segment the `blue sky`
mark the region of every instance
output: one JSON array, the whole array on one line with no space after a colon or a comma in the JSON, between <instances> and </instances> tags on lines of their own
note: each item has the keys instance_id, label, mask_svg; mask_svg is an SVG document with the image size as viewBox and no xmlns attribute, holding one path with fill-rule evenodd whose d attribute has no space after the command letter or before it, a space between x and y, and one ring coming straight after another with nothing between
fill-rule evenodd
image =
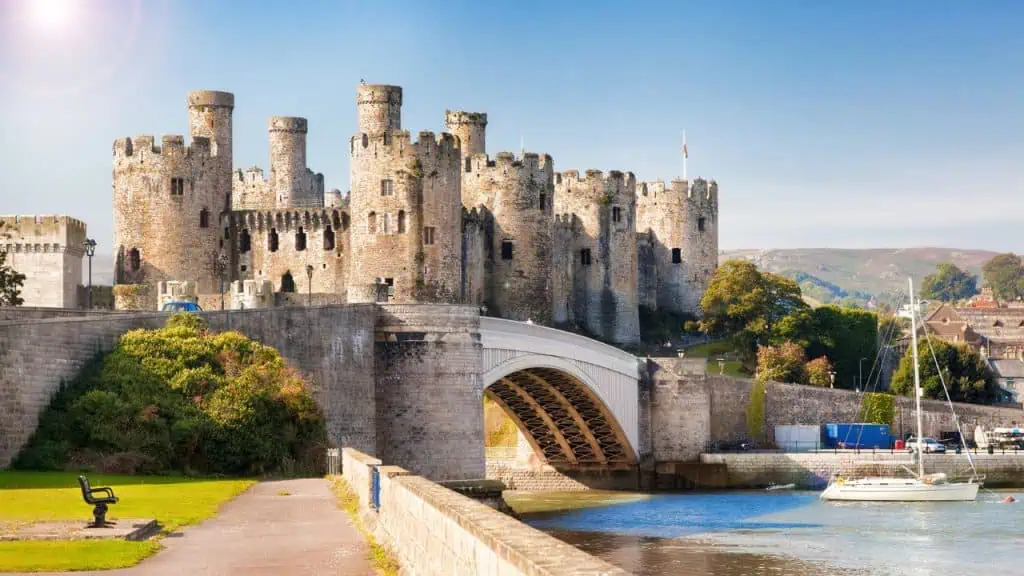
<instances>
[{"instance_id":1,"label":"blue sky","mask_svg":"<svg viewBox=\"0 0 1024 576\"><path fill-rule=\"evenodd\" d=\"M235 166L267 165L266 117L293 114L310 119L309 166L325 174L328 187L348 190L347 140L356 128L355 87L360 80L404 86L403 127L441 131L446 107L489 113L488 152L525 148L553 155L556 169L628 169L644 180L679 176L681 131L687 130L690 174L719 180L722 248L942 246L1024 251L1019 225L1024 215L1024 4L1010 0L950 1L727 0L698 2L403 2L156 0L30 0L52 4L54 12L27 12L28 0L0 1L0 157L4 158L0 213L66 213L85 219L102 248L112 242L111 143L117 136L187 132L186 93L197 88L235 92Z\"/></svg>"}]
</instances>

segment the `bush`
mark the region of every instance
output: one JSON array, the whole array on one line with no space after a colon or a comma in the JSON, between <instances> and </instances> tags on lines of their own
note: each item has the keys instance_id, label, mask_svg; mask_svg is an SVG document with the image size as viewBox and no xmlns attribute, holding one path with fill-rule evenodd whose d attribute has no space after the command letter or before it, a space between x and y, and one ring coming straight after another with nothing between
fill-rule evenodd
<instances>
[{"instance_id":1,"label":"bush","mask_svg":"<svg viewBox=\"0 0 1024 576\"><path fill-rule=\"evenodd\" d=\"M861 405L858 416L859 421L865 423L884 424L888 425L891 429L894 423L896 411L894 396L883 393L865 393Z\"/></svg>"},{"instance_id":2,"label":"bush","mask_svg":"<svg viewBox=\"0 0 1024 576\"><path fill-rule=\"evenodd\" d=\"M822 356L806 363L804 370L808 384L813 386L822 387L829 387L832 383L831 377L832 367L827 357Z\"/></svg>"},{"instance_id":3,"label":"bush","mask_svg":"<svg viewBox=\"0 0 1024 576\"><path fill-rule=\"evenodd\" d=\"M87 366L73 382L63 387L51 403L31 441L16 460L15 467L33 469L89 469L98 471L135 473L176 472L231 475L286 474L298 471L318 473L322 463L317 449L326 443L325 420L300 376L286 365L276 350L253 341L236 332L209 334L199 316L181 314L172 316L161 330L135 330L123 335L114 350Z\"/></svg>"},{"instance_id":4,"label":"bush","mask_svg":"<svg viewBox=\"0 0 1024 576\"><path fill-rule=\"evenodd\" d=\"M764 441L766 386L763 381L756 381L751 392L745 416L747 431L750 438L755 442L760 443Z\"/></svg>"},{"instance_id":5,"label":"bush","mask_svg":"<svg viewBox=\"0 0 1024 576\"><path fill-rule=\"evenodd\" d=\"M792 342L785 342L777 346L759 346L757 354L757 369L756 378L760 381L773 381L787 383L806 383L806 375L804 371L804 351L799 345Z\"/></svg>"}]
</instances>

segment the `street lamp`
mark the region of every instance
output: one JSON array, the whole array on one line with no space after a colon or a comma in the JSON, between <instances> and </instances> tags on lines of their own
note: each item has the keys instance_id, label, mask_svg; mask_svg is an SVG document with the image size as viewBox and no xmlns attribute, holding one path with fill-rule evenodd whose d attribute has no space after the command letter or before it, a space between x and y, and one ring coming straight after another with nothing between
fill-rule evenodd
<instances>
[{"instance_id":1,"label":"street lamp","mask_svg":"<svg viewBox=\"0 0 1024 576\"><path fill-rule=\"evenodd\" d=\"M720 357L717 359L720 370L720 375L723 375L724 373L725 360L724 357Z\"/></svg>"},{"instance_id":2,"label":"street lamp","mask_svg":"<svg viewBox=\"0 0 1024 576\"><path fill-rule=\"evenodd\" d=\"M308 282L307 287L307 306L311 306L311 299L312 279L314 268L312 265L307 264L306 269L307 278Z\"/></svg>"},{"instance_id":3,"label":"street lamp","mask_svg":"<svg viewBox=\"0 0 1024 576\"><path fill-rule=\"evenodd\" d=\"M834 370L829 372L830 382L830 388L834 388L834 383L836 374Z\"/></svg>"},{"instance_id":4,"label":"street lamp","mask_svg":"<svg viewBox=\"0 0 1024 576\"><path fill-rule=\"evenodd\" d=\"M87 238L83 243L83 247L86 255L88 258L88 281L87 304L87 309L92 309L92 261L95 251L97 243L94 239Z\"/></svg>"},{"instance_id":5,"label":"street lamp","mask_svg":"<svg viewBox=\"0 0 1024 576\"><path fill-rule=\"evenodd\" d=\"M222 253L217 257L216 266L220 284L220 309L225 310L224 283L224 276L228 266L227 254Z\"/></svg>"}]
</instances>

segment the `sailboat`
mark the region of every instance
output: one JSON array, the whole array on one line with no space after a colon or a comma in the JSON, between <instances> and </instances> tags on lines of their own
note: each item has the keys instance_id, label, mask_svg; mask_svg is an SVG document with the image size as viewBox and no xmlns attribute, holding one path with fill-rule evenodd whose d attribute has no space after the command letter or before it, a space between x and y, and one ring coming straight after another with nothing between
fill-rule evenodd
<instances>
[{"instance_id":1,"label":"sailboat","mask_svg":"<svg viewBox=\"0 0 1024 576\"><path fill-rule=\"evenodd\" d=\"M828 486L821 495L821 499L835 501L863 501L874 502L897 501L975 501L980 487L976 474L967 482L949 482L945 474L940 473L925 475L924 470L925 453L922 446L923 431L921 407L921 393L918 360L917 332L915 320L916 316L912 278L909 280L912 337L916 410L917 471L913 478L882 477L869 477L853 479L845 479L839 476L833 477Z\"/></svg>"}]
</instances>

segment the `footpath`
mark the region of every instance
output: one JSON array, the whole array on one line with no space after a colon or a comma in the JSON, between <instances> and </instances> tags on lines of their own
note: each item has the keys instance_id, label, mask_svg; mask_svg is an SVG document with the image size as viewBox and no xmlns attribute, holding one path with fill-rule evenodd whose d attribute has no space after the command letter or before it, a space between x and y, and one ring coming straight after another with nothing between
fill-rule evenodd
<instances>
[{"instance_id":1,"label":"footpath","mask_svg":"<svg viewBox=\"0 0 1024 576\"><path fill-rule=\"evenodd\" d=\"M368 546L345 512L339 509L325 479L299 479L259 483L221 508L218 515L198 525L187 527L162 539L165 548L131 569L72 573L78 576L154 576L313 575L374 576L374 572L367 559Z\"/></svg>"}]
</instances>

